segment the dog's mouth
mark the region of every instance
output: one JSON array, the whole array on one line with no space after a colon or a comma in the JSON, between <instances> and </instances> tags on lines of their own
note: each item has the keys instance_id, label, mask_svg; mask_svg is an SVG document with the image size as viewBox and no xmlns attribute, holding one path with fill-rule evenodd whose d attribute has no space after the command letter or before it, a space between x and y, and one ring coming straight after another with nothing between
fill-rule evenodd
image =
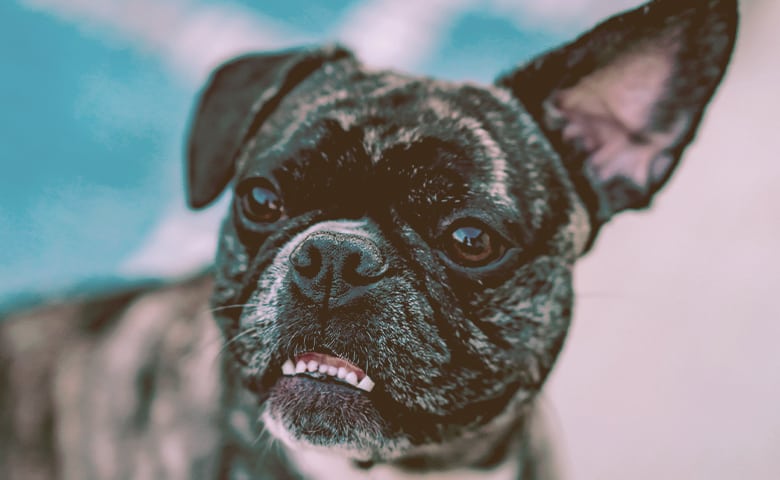
<instances>
[{"instance_id":1,"label":"dog's mouth","mask_svg":"<svg viewBox=\"0 0 780 480\"><path fill-rule=\"evenodd\" d=\"M281 368L283 376L290 377L303 376L326 382L334 382L347 385L366 392L371 392L376 384L361 368L342 358L323 353L313 352L306 352L284 362Z\"/></svg>"},{"instance_id":2,"label":"dog's mouth","mask_svg":"<svg viewBox=\"0 0 780 480\"><path fill-rule=\"evenodd\" d=\"M342 447L361 450L361 455L370 456L368 452L380 447L391 432L383 412L383 393L380 388L375 388L374 380L366 374L365 370L335 353L325 353L321 351L307 351L287 359L270 371L276 378L268 389L263 420L266 428L277 437L295 448L301 445Z\"/></svg>"}]
</instances>

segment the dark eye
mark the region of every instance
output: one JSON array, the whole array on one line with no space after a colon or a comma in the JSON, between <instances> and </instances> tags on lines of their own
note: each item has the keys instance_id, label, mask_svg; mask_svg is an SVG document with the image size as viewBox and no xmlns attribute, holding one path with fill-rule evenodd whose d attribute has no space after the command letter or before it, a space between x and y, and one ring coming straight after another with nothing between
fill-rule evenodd
<instances>
[{"instance_id":1,"label":"dark eye","mask_svg":"<svg viewBox=\"0 0 780 480\"><path fill-rule=\"evenodd\" d=\"M253 186L245 189L240 196L241 207L245 217L251 221L261 223L271 223L280 219L283 213L281 200L277 194L271 189L261 186Z\"/></svg>"},{"instance_id":2,"label":"dark eye","mask_svg":"<svg viewBox=\"0 0 780 480\"><path fill-rule=\"evenodd\" d=\"M471 267L484 266L501 257L506 252L506 247L499 236L480 224L461 224L450 230L445 239L445 250L448 256L455 262L464 266Z\"/></svg>"}]
</instances>

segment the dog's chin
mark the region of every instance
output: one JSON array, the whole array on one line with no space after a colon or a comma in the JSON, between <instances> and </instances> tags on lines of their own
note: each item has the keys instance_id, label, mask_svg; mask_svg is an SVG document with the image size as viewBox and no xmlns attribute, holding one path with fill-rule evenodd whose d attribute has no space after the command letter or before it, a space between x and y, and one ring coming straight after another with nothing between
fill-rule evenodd
<instances>
[{"instance_id":1,"label":"dog's chin","mask_svg":"<svg viewBox=\"0 0 780 480\"><path fill-rule=\"evenodd\" d=\"M280 377L270 390L265 406L263 420L270 433L291 448L307 448L316 447L341 451L345 456L358 460L368 460L387 453L392 443L386 424L377 408L366 393L347 385L303 376Z\"/></svg>"}]
</instances>

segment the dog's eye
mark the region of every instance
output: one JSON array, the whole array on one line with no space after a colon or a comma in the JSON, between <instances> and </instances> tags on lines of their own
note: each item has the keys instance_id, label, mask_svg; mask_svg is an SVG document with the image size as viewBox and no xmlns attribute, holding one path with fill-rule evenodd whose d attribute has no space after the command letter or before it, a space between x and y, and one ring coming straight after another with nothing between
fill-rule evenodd
<instances>
[{"instance_id":1,"label":"dog's eye","mask_svg":"<svg viewBox=\"0 0 780 480\"><path fill-rule=\"evenodd\" d=\"M246 189L241 196L241 205L244 215L251 221L261 223L271 223L280 219L283 212L281 200L277 194L271 189L261 186L254 186Z\"/></svg>"},{"instance_id":2,"label":"dog's eye","mask_svg":"<svg viewBox=\"0 0 780 480\"><path fill-rule=\"evenodd\" d=\"M445 239L445 251L452 260L464 266L471 267L484 266L501 257L505 253L506 248L499 235L490 232L488 228L478 224L461 224L450 230Z\"/></svg>"}]
</instances>

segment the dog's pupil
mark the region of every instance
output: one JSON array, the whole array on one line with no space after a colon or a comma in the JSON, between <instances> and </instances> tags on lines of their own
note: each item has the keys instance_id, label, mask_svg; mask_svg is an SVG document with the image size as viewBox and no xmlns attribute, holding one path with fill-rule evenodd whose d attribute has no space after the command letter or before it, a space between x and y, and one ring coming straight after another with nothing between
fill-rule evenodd
<instances>
[{"instance_id":1,"label":"dog's pupil","mask_svg":"<svg viewBox=\"0 0 780 480\"><path fill-rule=\"evenodd\" d=\"M248 216L250 216L252 220L266 222L276 221L281 215L281 203L279 197L272 191L263 187L254 187L251 190L248 200L245 205Z\"/></svg>"},{"instance_id":2,"label":"dog's pupil","mask_svg":"<svg viewBox=\"0 0 780 480\"><path fill-rule=\"evenodd\" d=\"M490 257L492 253L492 242L489 234L480 228L470 227L462 227L455 229L452 233L456 255L463 260L470 262L477 262L482 261Z\"/></svg>"}]
</instances>

